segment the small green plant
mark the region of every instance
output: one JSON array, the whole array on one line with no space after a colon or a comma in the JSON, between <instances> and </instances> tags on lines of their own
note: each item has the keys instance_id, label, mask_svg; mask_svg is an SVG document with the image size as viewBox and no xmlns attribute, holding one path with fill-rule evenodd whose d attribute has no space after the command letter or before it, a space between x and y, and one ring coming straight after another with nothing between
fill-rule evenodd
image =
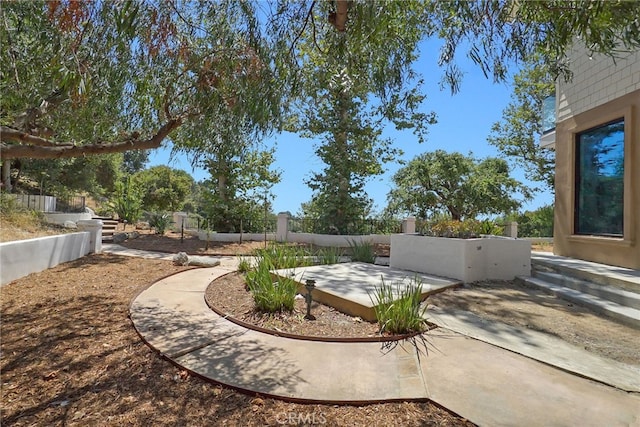
<instances>
[{"instance_id":1,"label":"small green plant","mask_svg":"<svg viewBox=\"0 0 640 427\"><path fill-rule=\"evenodd\" d=\"M239 257L238 270L241 273L248 273L251 269L251 265L250 261L246 258L242 257Z\"/></svg>"},{"instance_id":2,"label":"small green plant","mask_svg":"<svg viewBox=\"0 0 640 427\"><path fill-rule=\"evenodd\" d=\"M394 334L402 334L414 332L420 332L425 330L426 320L425 318L426 306L421 307L422 282L417 276L407 284L401 282L393 284L387 284L382 277L380 287L376 287L373 295L369 295L372 301L381 332L388 332Z\"/></svg>"},{"instance_id":3,"label":"small green plant","mask_svg":"<svg viewBox=\"0 0 640 427\"><path fill-rule=\"evenodd\" d=\"M149 217L149 226L155 229L156 233L162 235L166 232L167 228L171 225L172 220L170 215L166 213L151 213Z\"/></svg>"},{"instance_id":4,"label":"small green plant","mask_svg":"<svg viewBox=\"0 0 640 427\"><path fill-rule=\"evenodd\" d=\"M261 261L254 270L249 271L246 276L247 284L257 308L260 311L270 313L293 310L295 298L297 291L297 285L293 278L277 277L274 279L271 274L273 267L268 261Z\"/></svg>"},{"instance_id":5,"label":"small green plant","mask_svg":"<svg viewBox=\"0 0 640 427\"><path fill-rule=\"evenodd\" d=\"M350 240L349 244L351 251L351 257L352 261L370 263L372 264L375 263L376 254L373 245L369 242L364 241L360 243L354 240Z\"/></svg>"},{"instance_id":6,"label":"small green plant","mask_svg":"<svg viewBox=\"0 0 640 427\"><path fill-rule=\"evenodd\" d=\"M316 257L319 264L324 265L336 264L340 262L340 258L342 257L343 253L342 249L335 247L329 247L318 250Z\"/></svg>"}]
</instances>

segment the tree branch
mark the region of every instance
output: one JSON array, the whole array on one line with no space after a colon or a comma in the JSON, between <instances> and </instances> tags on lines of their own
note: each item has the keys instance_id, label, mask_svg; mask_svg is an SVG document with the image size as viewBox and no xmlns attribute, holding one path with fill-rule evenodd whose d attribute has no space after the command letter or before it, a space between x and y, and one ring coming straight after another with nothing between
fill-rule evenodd
<instances>
[{"instance_id":1,"label":"tree branch","mask_svg":"<svg viewBox=\"0 0 640 427\"><path fill-rule=\"evenodd\" d=\"M19 158L35 158L39 159L54 158L64 158L81 157L85 155L91 155L115 153L133 150L158 148L166 137L183 123L183 118L175 118L163 125L153 136L146 140L132 139L115 143L103 144L99 142L77 146L71 143L57 144L39 137L19 132L3 126L0 136L0 157L4 160ZM7 144L7 141L19 142L19 144ZM5 129L12 132L5 132Z\"/></svg>"}]
</instances>

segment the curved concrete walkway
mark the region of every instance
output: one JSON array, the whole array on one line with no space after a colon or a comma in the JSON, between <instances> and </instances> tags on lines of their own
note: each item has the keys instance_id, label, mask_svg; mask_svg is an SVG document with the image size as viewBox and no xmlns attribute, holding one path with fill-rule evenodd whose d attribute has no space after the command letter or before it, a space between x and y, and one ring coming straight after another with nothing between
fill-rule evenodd
<instances>
[{"instance_id":1,"label":"curved concrete walkway","mask_svg":"<svg viewBox=\"0 0 640 427\"><path fill-rule=\"evenodd\" d=\"M234 260L222 258L222 267L189 270L158 281L139 295L132 303L130 313L134 325L144 340L152 347L175 363L205 378L250 392L293 400L339 403L357 403L403 399L429 399L480 425L530 425L640 426L640 396L580 377L505 349L440 328L426 335L426 347L420 342L405 342L387 347L378 343L333 343L305 341L274 336L243 328L215 314L204 302L204 291L212 280L234 269Z\"/></svg>"}]
</instances>

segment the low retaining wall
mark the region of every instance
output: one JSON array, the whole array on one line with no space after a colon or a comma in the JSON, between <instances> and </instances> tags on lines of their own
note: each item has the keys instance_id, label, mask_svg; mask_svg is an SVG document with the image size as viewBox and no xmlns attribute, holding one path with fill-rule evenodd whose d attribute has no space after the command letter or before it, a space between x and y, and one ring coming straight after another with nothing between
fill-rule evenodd
<instances>
[{"instance_id":1,"label":"low retaining wall","mask_svg":"<svg viewBox=\"0 0 640 427\"><path fill-rule=\"evenodd\" d=\"M317 246L330 247L350 247L353 243L360 244L366 243L375 244L390 244L391 240L391 235L355 235L351 236L339 235L330 235L307 233L296 233L290 232L287 236L287 242L309 243Z\"/></svg>"},{"instance_id":2,"label":"low retaining wall","mask_svg":"<svg viewBox=\"0 0 640 427\"><path fill-rule=\"evenodd\" d=\"M55 213L45 212L44 215L47 222L55 224L62 225L67 221L77 222L81 220L91 220L92 216L90 213Z\"/></svg>"},{"instance_id":3,"label":"low retaining wall","mask_svg":"<svg viewBox=\"0 0 640 427\"><path fill-rule=\"evenodd\" d=\"M213 233L215 232L208 233L205 231L199 231L197 233L199 240L205 241L224 242L240 242L241 238L243 241L265 241L265 233ZM275 240L275 233L266 233L267 241L271 241ZM186 229L184 234L189 234Z\"/></svg>"},{"instance_id":4,"label":"low retaining wall","mask_svg":"<svg viewBox=\"0 0 640 427\"><path fill-rule=\"evenodd\" d=\"M351 246L353 242L360 244L364 243L379 244L390 244L390 235L356 235L352 236L338 235L328 235L308 233L288 233L285 242L306 243L324 247L342 247L346 248ZM201 231L197 233L199 239L203 241L207 240L217 242L239 242L242 235L242 241L265 241L265 233L228 233L209 233ZM275 241L277 236L276 233L266 233L267 241ZM193 230L185 230L185 234L192 234Z\"/></svg>"},{"instance_id":5,"label":"low retaining wall","mask_svg":"<svg viewBox=\"0 0 640 427\"><path fill-rule=\"evenodd\" d=\"M62 235L51 236L19 241L0 243L0 286L30 274L42 271L62 263L74 260L87 255L91 248L91 232L80 232Z\"/></svg>"}]
</instances>

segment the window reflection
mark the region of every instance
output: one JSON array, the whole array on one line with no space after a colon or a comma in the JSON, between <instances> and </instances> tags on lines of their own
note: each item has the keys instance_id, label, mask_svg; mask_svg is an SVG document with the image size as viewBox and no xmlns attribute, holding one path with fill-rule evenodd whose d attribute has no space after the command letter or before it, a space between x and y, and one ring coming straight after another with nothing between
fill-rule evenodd
<instances>
[{"instance_id":1,"label":"window reflection","mask_svg":"<svg viewBox=\"0 0 640 427\"><path fill-rule=\"evenodd\" d=\"M576 234L604 235L623 236L623 188L624 166L624 120L619 120L602 126L588 130L577 135L576 160L576 207L575 230Z\"/></svg>"}]
</instances>

